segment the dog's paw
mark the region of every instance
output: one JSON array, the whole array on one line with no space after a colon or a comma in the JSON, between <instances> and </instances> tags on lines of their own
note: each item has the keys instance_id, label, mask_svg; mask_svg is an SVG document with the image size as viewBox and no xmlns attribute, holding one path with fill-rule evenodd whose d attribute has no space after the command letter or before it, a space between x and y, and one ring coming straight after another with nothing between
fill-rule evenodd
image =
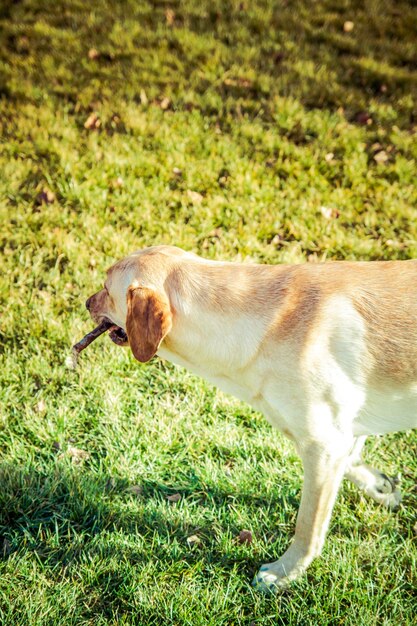
<instances>
[{"instance_id":1,"label":"dog's paw","mask_svg":"<svg viewBox=\"0 0 417 626\"><path fill-rule=\"evenodd\" d=\"M286 578L282 579L278 578L276 574L266 566L262 566L258 572L255 576L252 584L255 589L263 593L270 594L274 594L281 590L285 589L289 583Z\"/></svg>"},{"instance_id":2,"label":"dog's paw","mask_svg":"<svg viewBox=\"0 0 417 626\"><path fill-rule=\"evenodd\" d=\"M294 567L289 573L280 561L274 562L276 563L265 564L261 566L252 583L253 587L258 591L269 594L274 594L288 588L292 581L296 579L305 571L305 567Z\"/></svg>"},{"instance_id":3,"label":"dog's paw","mask_svg":"<svg viewBox=\"0 0 417 626\"><path fill-rule=\"evenodd\" d=\"M396 486L400 483L400 477L389 477L381 472L378 482L377 481L373 490L372 496L376 501L390 509L397 509L401 502L402 498L400 489Z\"/></svg>"}]
</instances>

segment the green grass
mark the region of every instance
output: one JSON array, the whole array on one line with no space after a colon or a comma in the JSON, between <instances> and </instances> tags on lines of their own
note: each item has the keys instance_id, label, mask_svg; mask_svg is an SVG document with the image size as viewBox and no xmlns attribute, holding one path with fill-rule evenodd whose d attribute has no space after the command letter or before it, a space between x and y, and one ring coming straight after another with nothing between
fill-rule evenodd
<instances>
[{"instance_id":1,"label":"green grass","mask_svg":"<svg viewBox=\"0 0 417 626\"><path fill-rule=\"evenodd\" d=\"M103 338L82 355L76 373L63 367L71 344L92 327L82 302L102 284L105 267L132 250L154 243L172 243L214 258L280 263L337 259L391 259L417 257L416 130L416 9L412 2L357 1L279 2L126 1L24 0L0 5L0 172L2 272L0 276L1 392L0 435L0 621L3 626L136 625L411 625L415 623L417 552L415 529L417 459L415 433L401 434L369 441L366 458L389 474L403 474L404 505L394 514L377 507L347 483L342 488L323 555L291 589L275 598L259 596L249 584L260 563L279 557L293 533L301 485L301 466L291 445L258 414L180 369L157 360L140 367L130 355ZM245 527L253 532L253 544L240 545L236 538ZM101 124L93 130L83 126L93 112ZM355 22L351 33L342 28L346 20ZM166 498L179 493L178 503ZM82 459L73 448L87 452Z\"/></svg>"}]
</instances>

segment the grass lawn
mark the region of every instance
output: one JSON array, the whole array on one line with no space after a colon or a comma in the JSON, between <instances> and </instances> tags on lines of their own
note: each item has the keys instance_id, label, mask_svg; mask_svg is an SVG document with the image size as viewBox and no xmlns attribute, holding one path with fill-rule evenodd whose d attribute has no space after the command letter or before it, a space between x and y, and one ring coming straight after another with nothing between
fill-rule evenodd
<instances>
[{"instance_id":1,"label":"grass lawn","mask_svg":"<svg viewBox=\"0 0 417 626\"><path fill-rule=\"evenodd\" d=\"M262 416L183 371L157 359L143 366L103 337L81 356L77 372L63 366L71 345L92 328L83 301L102 285L105 267L129 252L154 243L171 243L213 258L265 262L314 262L326 259L392 259L417 257L417 135L416 4L410 1L358 0L279 1L129 0L3 0L0 6L0 210L1 214L0 335L0 624L4 626L136 625L213 625L412 626L417 612L416 480L417 444L413 432L368 441L367 460L389 474L402 473L403 506L394 514L373 504L347 482L341 489L323 555L291 589L273 598L256 594L249 583L260 564L277 558L285 549L293 531L301 487L301 466L291 444L271 428ZM251 544L236 540L242 528L253 532Z\"/></svg>"}]
</instances>

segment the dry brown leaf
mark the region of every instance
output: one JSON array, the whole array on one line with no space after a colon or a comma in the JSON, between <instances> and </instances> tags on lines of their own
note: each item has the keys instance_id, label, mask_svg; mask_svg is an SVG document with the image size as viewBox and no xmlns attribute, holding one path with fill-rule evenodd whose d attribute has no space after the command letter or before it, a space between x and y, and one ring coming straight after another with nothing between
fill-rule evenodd
<instances>
[{"instance_id":1,"label":"dry brown leaf","mask_svg":"<svg viewBox=\"0 0 417 626\"><path fill-rule=\"evenodd\" d=\"M215 228L211 231L208 234L209 237L215 238L219 238L222 236L223 232L221 227L216 227L218 228Z\"/></svg>"},{"instance_id":2,"label":"dry brown leaf","mask_svg":"<svg viewBox=\"0 0 417 626\"><path fill-rule=\"evenodd\" d=\"M173 25L175 21L175 13L171 8L167 8L165 12L165 15L166 21L169 26L173 26Z\"/></svg>"},{"instance_id":3,"label":"dry brown leaf","mask_svg":"<svg viewBox=\"0 0 417 626\"><path fill-rule=\"evenodd\" d=\"M30 42L28 37L24 35L20 37L19 38L17 42L17 50L23 52L28 52L30 48Z\"/></svg>"},{"instance_id":4,"label":"dry brown leaf","mask_svg":"<svg viewBox=\"0 0 417 626\"><path fill-rule=\"evenodd\" d=\"M181 499L181 495L178 493L174 493L176 494L172 494L166 497L169 502L175 503L179 502Z\"/></svg>"},{"instance_id":5,"label":"dry brown leaf","mask_svg":"<svg viewBox=\"0 0 417 626\"><path fill-rule=\"evenodd\" d=\"M323 217L328 220L338 218L340 214L340 212L336 209L332 207L320 206L320 211Z\"/></svg>"},{"instance_id":6,"label":"dry brown leaf","mask_svg":"<svg viewBox=\"0 0 417 626\"><path fill-rule=\"evenodd\" d=\"M73 464L79 464L86 460L90 459L90 454L86 451L72 446L68 446L68 447L65 454L70 457ZM61 457L63 456L65 455L61 455Z\"/></svg>"},{"instance_id":7,"label":"dry brown leaf","mask_svg":"<svg viewBox=\"0 0 417 626\"><path fill-rule=\"evenodd\" d=\"M389 239L387 239L385 243L388 246L391 248L398 250L402 250L406 248L406 244L397 240Z\"/></svg>"},{"instance_id":8,"label":"dry brown leaf","mask_svg":"<svg viewBox=\"0 0 417 626\"><path fill-rule=\"evenodd\" d=\"M365 111L361 111L356 115L355 119L357 123L364 125L370 125L374 122L373 121L369 113Z\"/></svg>"},{"instance_id":9,"label":"dry brown leaf","mask_svg":"<svg viewBox=\"0 0 417 626\"><path fill-rule=\"evenodd\" d=\"M137 496L139 496L143 494L143 489L142 485L132 485L126 489L127 492Z\"/></svg>"},{"instance_id":10,"label":"dry brown leaf","mask_svg":"<svg viewBox=\"0 0 417 626\"><path fill-rule=\"evenodd\" d=\"M187 538L187 542L190 546L194 545L199 544L201 543L201 539L196 535L193 535Z\"/></svg>"},{"instance_id":11,"label":"dry brown leaf","mask_svg":"<svg viewBox=\"0 0 417 626\"><path fill-rule=\"evenodd\" d=\"M277 245L275 246L282 245L280 244L284 241L284 237L278 233L271 239L270 243L273 245Z\"/></svg>"},{"instance_id":12,"label":"dry brown leaf","mask_svg":"<svg viewBox=\"0 0 417 626\"><path fill-rule=\"evenodd\" d=\"M95 60L99 58L100 54L100 53L97 49L93 48L91 48L88 52L88 58L91 60Z\"/></svg>"},{"instance_id":13,"label":"dry brown leaf","mask_svg":"<svg viewBox=\"0 0 417 626\"><path fill-rule=\"evenodd\" d=\"M124 186L124 181L122 177L120 176L118 176L113 182L112 184L113 188L120 188Z\"/></svg>"},{"instance_id":14,"label":"dry brown leaf","mask_svg":"<svg viewBox=\"0 0 417 626\"><path fill-rule=\"evenodd\" d=\"M167 110L171 105L171 101L168 97L164 97L160 102L159 105L162 110Z\"/></svg>"},{"instance_id":15,"label":"dry brown leaf","mask_svg":"<svg viewBox=\"0 0 417 626\"><path fill-rule=\"evenodd\" d=\"M249 79L241 78L233 79L235 78L226 78L223 83L227 86L237 86L247 88L251 87L253 83Z\"/></svg>"},{"instance_id":16,"label":"dry brown leaf","mask_svg":"<svg viewBox=\"0 0 417 626\"><path fill-rule=\"evenodd\" d=\"M56 198L55 199L55 195L49 188L45 187L43 189L38 195L36 199L38 204L50 204L54 202Z\"/></svg>"},{"instance_id":17,"label":"dry brown leaf","mask_svg":"<svg viewBox=\"0 0 417 626\"><path fill-rule=\"evenodd\" d=\"M238 539L239 543L244 544L248 544L252 543L253 539L252 532L249 530L244 529L239 532Z\"/></svg>"},{"instance_id":18,"label":"dry brown leaf","mask_svg":"<svg viewBox=\"0 0 417 626\"><path fill-rule=\"evenodd\" d=\"M201 204L201 203L203 200L203 196L198 192L191 190L187 190L187 194L191 201L195 204Z\"/></svg>"},{"instance_id":19,"label":"dry brown leaf","mask_svg":"<svg viewBox=\"0 0 417 626\"><path fill-rule=\"evenodd\" d=\"M378 164L382 164L386 162L389 158L388 154L383 150L381 150L375 154L373 158Z\"/></svg>"},{"instance_id":20,"label":"dry brown leaf","mask_svg":"<svg viewBox=\"0 0 417 626\"><path fill-rule=\"evenodd\" d=\"M36 406L36 411L40 413L43 413L46 409L46 404L44 400L45 399L40 399Z\"/></svg>"},{"instance_id":21,"label":"dry brown leaf","mask_svg":"<svg viewBox=\"0 0 417 626\"><path fill-rule=\"evenodd\" d=\"M84 124L84 128L91 130L99 128L101 124L101 122L97 114L95 113L91 113L88 117Z\"/></svg>"}]
</instances>

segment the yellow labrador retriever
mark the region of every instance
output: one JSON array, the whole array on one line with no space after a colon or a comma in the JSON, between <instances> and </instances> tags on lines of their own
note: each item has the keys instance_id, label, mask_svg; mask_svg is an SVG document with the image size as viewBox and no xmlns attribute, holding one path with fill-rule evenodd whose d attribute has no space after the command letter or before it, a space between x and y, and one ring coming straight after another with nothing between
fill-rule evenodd
<instances>
[{"instance_id":1,"label":"yellow labrador retriever","mask_svg":"<svg viewBox=\"0 0 417 626\"><path fill-rule=\"evenodd\" d=\"M118 345L129 345L136 359L144 363L157 354L192 371L263 412L271 423L294 441L304 467L304 484L293 542L280 559L261 567L254 581L258 588L274 591L298 577L321 551L337 493L343 477L349 478L379 503L393 508L401 501L395 480L362 463L361 452L366 436L417 427L417 261L369 262L334 262L315 264L268 266L209 261L172 246L154 246L132 254L110 268L103 289L88 299L86 305L94 321L111 320L110 336Z\"/></svg>"}]
</instances>

